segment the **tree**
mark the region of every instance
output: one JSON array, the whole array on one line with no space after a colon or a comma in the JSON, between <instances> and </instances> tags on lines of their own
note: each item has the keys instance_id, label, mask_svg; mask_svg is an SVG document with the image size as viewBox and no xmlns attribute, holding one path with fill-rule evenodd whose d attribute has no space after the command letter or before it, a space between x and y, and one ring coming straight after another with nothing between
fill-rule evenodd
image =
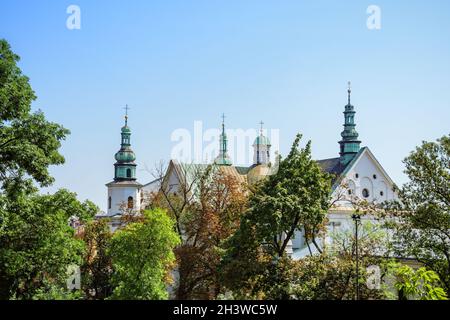
<instances>
[{"instance_id":1,"label":"tree","mask_svg":"<svg viewBox=\"0 0 450 320\"><path fill-rule=\"evenodd\" d=\"M450 151L450 135L441 138L434 142L424 142L404 160L406 167L405 172L408 176L410 181L399 190L399 202L390 204L387 208L391 216L388 224L394 231L394 239L393 243L396 255L410 258L414 258L429 269L437 273L446 291L450 291Z\"/></svg>"},{"instance_id":2,"label":"tree","mask_svg":"<svg viewBox=\"0 0 450 320\"><path fill-rule=\"evenodd\" d=\"M247 203L247 187L245 181L228 173L222 166L213 165L177 164L178 182L176 186L166 183L166 170L159 166L156 171L156 177L162 181L160 191L153 194L149 202L150 207L160 207L166 209L169 214L176 222L176 229L182 241L175 251L177 262L177 279L175 297L179 299L215 299L221 291L218 270L218 265L220 261L222 242L238 229L241 213L245 211Z\"/></svg>"},{"instance_id":3,"label":"tree","mask_svg":"<svg viewBox=\"0 0 450 320\"><path fill-rule=\"evenodd\" d=\"M163 210L158 209L150 211L144 211L141 222L133 222L118 230L112 237L109 251L112 261L113 271L112 280L113 290L112 299L141 300L148 300L166 299L168 295L166 286L170 277L170 273L175 259L173 251L174 247L179 244L179 238L174 230L174 222Z\"/></svg>"},{"instance_id":4,"label":"tree","mask_svg":"<svg viewBox=\"0 0 450 320\"><path fill-rule=\"evenodd\" d=\"M249 209L242 217L239 229L228 242L228 251L223 260L224 280L230 290L240 290L243 296L264 296L268 298L284 298L288 296L288 287L285 292L277 291L275 296L267 296L267 292L257 292L258 282L272 282L265 275L280 280L285 268L284 264L286 253L286 249L296 230L305 230L305 241L321 250L315 238L324 230L324 224L329 204L331 189L331 176L323 172L316 162L311 159L311 142L308 142L305 148L299 149L301 135L297 135L287 159L280 160L278 172L264 180L255 189L249 200ZM273 270L269 273L264 271Z\"/></svg>"},{"instance_id":5,"label":"tree","mask_svg":"<svg viewBox=\"0 0 450 320\"><path fill-rule=\"evenodd\" d=\"M295 282L298 288L302 288L294 295L301 298L303 292L308 292L307 298L323 300L350 300L355 299L357 282L360 290L360 299L378 299L383 298L382 290L368 288L366 284L368 279L367 266L377 266L381 272L379 281L380 285L390 260L385 257L389 256L388 249L388 236L381 224L376 224L369 220L362 220L359 227L358 238L358 256L356 254L356 234L353 228L336 231L331 234L331 244L325 247L324 251L319 255L306 257L300 261L300 273ZM358 279L356 272L358 266ZM355 260L359 259L357 264Z\"/></svg>"},{"instance_id":6,"label":"tree","mask_svg":"<svg viewBox=\"0 0 450 320\"><path fill-rule=\"evenodd\" d=\"M41 111L31 113L31 104L36 98L27 78L16 65L20 58L12 52L8 43L4 40L0 40L0 183L4 190L7 190L10 196L17 194L23 188L31 189L31 178L42 186L48 186L53 182L53 178L49 175L48 168L50 166L64 163L64 158L58 151L62 140L64 140L69 131L61 126L47 121Z\"/></svg>"},{"instance_id":7,"label":"tree","mask_svg":"<svg viewBox=\"0 0 450 320\"><path fill-rule=\"evenodd\" d=\"M84 263L81 268L82 278L82 285L85 296L91 299L97 299L101 300L110 296L112 290L110 282L112 273L112 267L111 258L108 253L109 246L112 236L109 225L109 221L105 219L90 221L83 226L80 238L85 242L86 248L85 254L83 258Z\"/></svg>"},{"instance_id":8,"label":"tree","mask_svg":"<svg viewBox=\"0 0 450 320\"><path fill-rule=\"evenodd\" d=\"M424 267L414 270L410 267L406 265L400 265L396 264L394 268L391 270L396 278L395 286L402 296L401 298L409 299L430 300L447 300L446 294L443 288L439 287L441 282L438 275L433 270L428 270Z\"/></svg>"},{"instance_id":9,"label":"tree","mask_svg":"<svg viewBox=\"0 0 450 320\"><path fill-rule=\"evenodd\" d=\"M98 212L97 207L88 201L82 203L77 200L75 194L65 190L61 190L53 195L28 194L24 193L12 200L4 195L0 195L0 215L2 222L0 234L0 299L16 298L21 299L32 299L39 291L41 295L56 288L66 287L67 267L73 264L81 265L84 248L83 242L75 238L75 230L68 225L69 218L76 216L86 220L90 218Z\"/></svg>"},{"instance_id":10,"label":"tree","mask_svg":"<svg viewBox=\"0 0 450 320\"><path fill-rule=\"evenodd\" d=\"M188 214L184 215L183 228L183 243L176 249L179 277L177 292L177 299L215 299L221 292L218 269L221 257L221 248L223 241L233 234L238 227L241 213L244 212L247 202L245 186L233 176L226 173L219 167L210 166L199 181L196 191L196 201L189 205Z\"/></svg>"}]
</instances>

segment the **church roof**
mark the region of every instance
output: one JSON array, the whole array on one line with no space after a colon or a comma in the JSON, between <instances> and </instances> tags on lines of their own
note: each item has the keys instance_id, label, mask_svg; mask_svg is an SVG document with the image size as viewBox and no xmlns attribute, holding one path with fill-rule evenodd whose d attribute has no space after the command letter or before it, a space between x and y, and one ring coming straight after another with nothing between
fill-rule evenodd
<instances>
[{"instance_id":1,"label":"church roof","mask_svg":"<svg viewBox=\"0 0 450 320\"><path fill-rule=\"evenodd\" d=\"M180 178L183 177L187 180L184 182L188 185L192 183L196 177L197 174L205 170L210 165L206 164L193 164L181 163L175 160L172 160L171 163L175 171ZM229 166L225 166L213 164L213 170L219 170L227 175L235 177L238 181L242 183L246 181L246 174L250 168L244 167ZM170 165L169 168L170 171Z\"/></svg>"},{"instance_id":2,"label":"church roof","mask_svg":"<svg viewBox=\"0 0 450 320\"><path fill-rule=\"evenodd\" d=\"M335 158L331 158L329 159L319 160L317 162L322 170L328 173L333 174L338 176L343 173L346 167L342 165L339 157Z\"/></svg>"},{"instance_id":3,"label":"church roof","mask_svg":"<svg viewBox=\"0 0 450 320\"><path fill-rule=\"evenodd\" d=\"M106 186L133 186L142 187L142 183L141 185L139 182L132 180L120 180L116 181L113 181L106 184Z\"/></svg>"}]
</instances>

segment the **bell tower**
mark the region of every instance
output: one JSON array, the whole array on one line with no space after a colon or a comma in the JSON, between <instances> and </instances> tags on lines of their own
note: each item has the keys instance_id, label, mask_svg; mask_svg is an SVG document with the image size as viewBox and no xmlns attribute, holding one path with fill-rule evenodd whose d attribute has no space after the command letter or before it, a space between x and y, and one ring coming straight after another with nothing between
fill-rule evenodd
<instances>
[{"instance_id":1,"label":"bell tower","mask_svg":"<svg viewBox=\"0 0 450 320\"><path fill-rule=\"evenodd\" d=\"M136 169L137 165L135 163L136 157L131 148L131 130L128 124L128 113L129 109L128 104L125 108L125 124L121 129L121 148L115 155L116 162L114 165L114 180L106 185L108 189L107 210L108 216L113 216L120 215L124 213L139 213L141 202L141 189L142 185L136 181Z\"/></svg>"}]
</instances>

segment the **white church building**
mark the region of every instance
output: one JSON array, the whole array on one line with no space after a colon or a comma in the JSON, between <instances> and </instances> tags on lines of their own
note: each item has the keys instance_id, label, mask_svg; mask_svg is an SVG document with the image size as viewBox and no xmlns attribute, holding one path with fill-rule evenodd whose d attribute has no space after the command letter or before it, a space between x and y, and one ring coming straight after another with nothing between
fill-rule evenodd
<instances>
[{"instance_id":1,"label":"white church building","mask_svg":"<svg viewBox=\"0 0 450 320\"><path fill-rule=\"evenodd\" d=\"M352 215L354 211L351 203L354 198L377 203L395 199L394 183L382 166L368 147L362 147L356 130L355 115L355 109L350 100L351 96L351 90L349 86L348 93L348 100L344 112L344 129L341 134L339 155L333 158L316 161L324 171L334 175L333 185L331 198L334 204L328 213L329 227L329 232L353 227ZM128 126L128 119L126 115L125 124L121 132L122 138L120 150L116 153L114 180L106 185L108 190L107 198L108 210L102 217L113 218L113 227L125 210L134 212L138 212L145 206L143 198L145 192L157 192L161 185L159 180L153 181L145 185L138 183L136 179L136 172L135 155L131 148L130 136L132 132ZM244 182L253 183L275 172L277 165L271 165L270 156L271 141L261 131L253 143L253 164L249 166L234 166L231 159L228 155L228 143L224 121L220 138L220 151L214 162L217 167ZM186 175L197 166L206 166L206 164L183 164L171 159L164 181L172 186L175 193L178 184L187 179ZM310 253L304 241L303 232L298 230L286 251L296 260ZM371 218L366 215L362 220Z\"/></svg>"}]
</instances>

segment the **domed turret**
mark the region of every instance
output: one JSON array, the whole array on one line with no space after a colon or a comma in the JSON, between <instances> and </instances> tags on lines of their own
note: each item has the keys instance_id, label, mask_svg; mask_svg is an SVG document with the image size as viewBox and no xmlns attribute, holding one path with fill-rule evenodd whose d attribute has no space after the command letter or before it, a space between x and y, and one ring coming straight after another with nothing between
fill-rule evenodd
<instances>
[{"instance_id":1,"label":"domed turret","mask_svg":"<svg viewBox=\"0 0 450 320\"><path fill-rule=\"evenodd\" d=\"M131 150L119 150L115 155L115 157L116 161L121 162L134 162L136 159L135 153Z\"/></svg>"},{"instance_id":2,"label":"domed turret","mask_svg":"<svg viewBox=\"0 0 450 320\"><path fill-rule=\"evenodd\" d=\"M255 139L253 146L254 145L260 145L271 146L271 144L270 140L266 136L260 135Z\"/></svg>"},{"instance_id":3,"label":"domed turret","mask_svg":"<svg viewBox=\"0 0 450 320\"><path fill-rule=\"evenodd\" d=\"M119 151L115 154L115 158L117 162L115 164L115 174L114 181L136 181L136 165L134 162L136 159L135 153L131 150L131 130L128 126L128 117L126 114L125 119L125 125L121 129L121 147Z\"/></svg>"},{"instance_id":4,"label":"domed turret","mask_svg":"<svg viewBox=\"0 0 450 320\"><path fill-rule=\"evenodd\" d=\"M254 152L254 165L262 165L260 164L268 165L270 162L270 150L271 144L270 139L263 135L263 122L260 123L261 127L259 136L257 136L253 144Z\"/></svg>"}]
</instances>

